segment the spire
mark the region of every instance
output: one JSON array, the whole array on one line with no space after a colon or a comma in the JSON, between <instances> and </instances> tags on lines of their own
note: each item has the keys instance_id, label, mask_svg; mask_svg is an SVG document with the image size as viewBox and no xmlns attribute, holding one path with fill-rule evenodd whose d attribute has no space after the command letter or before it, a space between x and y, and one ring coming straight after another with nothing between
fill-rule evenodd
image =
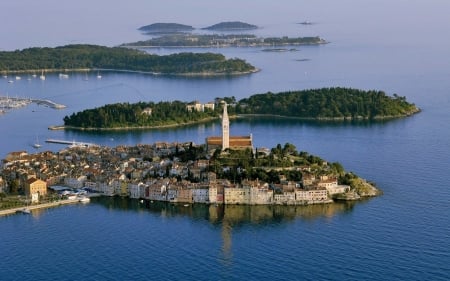
<instances>
[{"instance_id":1,"label":"spire","mask_svg":"<svg viewBox=\"0 0 450 281\"><path fill-rule=\"evenodd\" d=\"M229 119L227 111L227 104L225 101L224 105L222 119L222 150L229 148Z\"/></svg>"}]
</instances>

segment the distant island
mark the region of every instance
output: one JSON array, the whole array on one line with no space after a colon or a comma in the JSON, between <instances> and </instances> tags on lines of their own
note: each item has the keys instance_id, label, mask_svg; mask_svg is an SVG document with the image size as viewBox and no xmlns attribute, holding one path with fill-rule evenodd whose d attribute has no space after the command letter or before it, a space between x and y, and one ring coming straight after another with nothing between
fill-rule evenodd
<instances>
[{"instance_id":1,"label":"distant island","mask_svg":"<svg viewBox=\"0 0 450 281\"><path fill-rule=\"evenodd\" d=\"M194 28L194 27L187 25L175 23L154 23L149 25L143 26L138 29L139 30L144 33L149 34L159 34L170 33L189 32L195 29Z\"/></svg>"},{"instance_id":2,"label":"distant island","mask_svg":"<svg viewBox=\"0 0 450 281\"><path fill-rule=\"evenodd\" d=\"M355 89L338 87L276 93L258 94L236 101L234 97L217 98L214 102L203 104L196 102L185 102L177 101L156 103L152 102L141 102L133 104L125 103L110 104L97 108L84 110L64 117L64 126L56 128L75 129L90 129L95 130L108 129L152 128L176 126L206 122L218 119L222 111L222 100L229 104L229 115L243 117L256 115L263 116L274 116L313 120L370 120L405 117L421 111L415 105L407 102L405 97L396 95L388 96L382 91L367 91Z\"/></svg>"},{"instance_id":3,"label":"distant island","mask_svg":"<svg viewBox=\"0 0 450 281\"><path fill-rule=\"evenodd\" d=\"M206 75L235 75L252 73L258 70L255 67L241 59L227 59L222 54L206 53L181 53L162 56L150 54L143 51L120 47L109 47L93 45L69 45L65 46L52 48L31 48L14 51L0 51L0 72L5 74L9 72L16 73L30 73L97 70L120 71L143 72L151 74L195 76Z\"/></svg>"},{"instance_id":4,"label":"distant island","mask_svg":"<svg viewBox=\"0 0 450 281\"><path fill-rule=\"evenodd\" d=\"M211 35L205 34L173 34L154 38L147 40L122 44L123 47L272 47L287 46L310 45L318 45L327 43L328 42L319 37L298 37L294 38L285 36L283 37L270 37L262 38L249 34L235 34L221 35L215 34Z\"/></svg>"},{"instance_id":5,"label":"distant island","mask_svg":"<svg viewBox=\"0 0 450 281\"><path fill-rule=\"evenodd\" d=\"M232 21L228 22L223 22L215 24L214 25L203 28L201 28L205 30L222 31L227 31L246 30L256 29L259 27L258 26L238 21Z\"/></svg>"}]
</instances>

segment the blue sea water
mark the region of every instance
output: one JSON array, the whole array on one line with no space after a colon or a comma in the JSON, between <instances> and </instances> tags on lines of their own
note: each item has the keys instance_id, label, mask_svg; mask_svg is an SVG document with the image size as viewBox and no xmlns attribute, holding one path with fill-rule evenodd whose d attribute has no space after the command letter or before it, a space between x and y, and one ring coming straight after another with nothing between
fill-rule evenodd
<instances>
[{"instance_id":1,"label":"blue sea water","mask_svg":"<svg viewBox=\"0 0 450 281\"><path fill-rule=\"evenodd\" d=\"M66 105L67 109L59 110L33 105L0 115L0 157L17 150L36 151L30 146L38 137L41 142L48 138L93 142L104 145L151 143L158 141L192 141L202 143L206 136L220 134L220 125L216 123L161 130L133 130L121 132L48 131L47 126L62 124L63 117L77 111L116 102L179 100L208 102L216 97L233 96L239 99L258 93L336 86L383 90L403 96L423 109L421 113L407 118L381 122L320 123L278 119L233 120L230 131L236 135L252 133L256 146L271 147L288 142L303 150L333 162L338 161L348 170L376 183L385 192L382 196L353 204L298 207L188 206L142 203L133 200L108 198L94 199L90 204L67 206L34 212L31 216L17 215L0 218L0 280L287 280L450 280L450 194L448 184L450 180L450 93L450 62L448 54L450 40L445 35L450 25L446 12L450 7L446 1L334 1L281 1L283 5L273 5L269 0L247 5L256 13L236 11L237 1L219 4L206 1L185 1L194 7L202 7L210 12L202 18L192 12L183 12L168 18L168 3L149 7L147 1L137 1L136 7L122 4L104 5L99 0L88 13L79 13L79 7L73 7L73 14L49 0L43 0L38 4L28 0L29 7L9 2L0 4L0 15L7 20L13 14L39 12L36 27L24 33L25 25L2 26L0 48L8 50L30 46L67 44L72 41L114 45L143 38L134 28L157 21L173 21L205 27L232 16L264 27L257 33L266 36L290 35L318 35L331 42L327 45L302 47L292 52L264 52L259 48L205 49L148 49L150 53L165 54L183 51L224 53L228 57L243 58L262 70L258 73L240 77L214 78L182 78L116 73L102 73L102 79L96 79L96 73L75 73L69 73L69 79L59 79L57 74L48 74L46 81L22 79L11 83L0 77L0 93L22 97L47 98ZM112 13L119 7L124 12L123 20L97 19L96 10ZM68 19L60 22L65 30L57 30L53 23L61 17ZM41 149L57 150L64 147L45 143ZM312 21L313 25L296 25L304 20ZM93 27L96 22L111 29ZM86 23L75 19L82 14ZM79 6L87 5L87 1L80 1Z\"/></svg>"}]
</instances>

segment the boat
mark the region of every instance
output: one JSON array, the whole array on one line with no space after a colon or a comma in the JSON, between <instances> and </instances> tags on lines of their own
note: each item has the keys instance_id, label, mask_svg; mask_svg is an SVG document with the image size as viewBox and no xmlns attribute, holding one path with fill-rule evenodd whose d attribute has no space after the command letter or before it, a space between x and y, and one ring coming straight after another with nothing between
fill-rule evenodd
<instances>
[{"instance_id":1,"label":"boat","mask_svg":"<svg viewBox=\"0 0 450 281\"><path fill-rule=\"evenodd\" d=\"M101 79L102 77L98 71L96 78L97 76L97 79Z\"/></svg>"},{"instance_id":2,"label":"boat","mask_svg":"<svg viewBox=\"0 0 450 281\"><path fill-rule=\"evenodd\" d=\"M31 214L31 210L28 208L24 208L19 211L22 212L24 214Z\"/></svg>"},{"instance_id":3,"label":"boat","mask_svg":"<svg viewBox=\"0 0 450 281\"><path fill-rule=\"evenodd\" d=\"M42 146L39 142L38 137L36 137L36 143L33 144L33 147L36 148L40 148Z\"/></svg>"},{"instance_id":4,"label":"boat","mask_svg":"<svg viewBox=\"0 0 450 281\"><path fill-rule=\"evenodd\" d=\"M32 76L34 78L38 77L37 76L37 75L33 73Z\"/></svg>"},{"instance_id":5,"label":"boat","mask_svg":"<svg viewBox=\"0 0 450 281\"><path fill-rule=\"evenodd\" d=\"M69 75L67 74L60 73L59 76L59 78L64 79L68 79L69 77Z\"/></svg>"},{"instance_id":6,"label":"boat","mask_svg":"<svg viewBox=\"0 0 450 281\"><path fill-rule=\"evenodd\" d=\"M44 74L44 72L43 70L40 76L41 81L42 80L46 80L46 78Z\"/></svg>"},{"instance_id":7,"label":"boat","mask_svg":"<svg viewBox=\"0 0 450 281\"><path fill-rule=\"evenodd\" d=\"M81 203L88 203L90 202L90 198L85 196L81 197L80 196L78 201Z\"/></svg>"},{"instance_id":8,"label":"boat","mask_svg":"<svg viewBox=\"0 0 450 281\"><path fill-rule=\"evenodd\" d=\"M8 80L8 83L14 83L14 81L12 80Z\"/></svg>"},{"instance_id":9,"label":"boat","mask_svg":"<svg viewBox=\"0 0 450 281\"><path fill-rule=\"evenodd\" d=\"M189 206L189 204L185 204L182 206L187 207Z\"/></svg>"},{"instance_id":10,"label":"boat","mask_svg":"<svg viewBox=\"0 0 450 281\"><path fill-rule=\"evenodd\" d=\"M21 80L21 77L20 76L16 76L15 79L17 80Z\"/></svg>"}]
</instances>

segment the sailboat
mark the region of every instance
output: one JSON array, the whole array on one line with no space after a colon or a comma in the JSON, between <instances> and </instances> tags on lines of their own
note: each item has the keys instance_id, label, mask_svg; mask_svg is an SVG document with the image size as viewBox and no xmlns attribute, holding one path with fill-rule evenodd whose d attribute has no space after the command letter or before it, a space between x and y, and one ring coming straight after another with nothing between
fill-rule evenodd
<instances>
[{"instance_id":1,"label":"sailboat","mask_svg":"<svg viewBox=\"0 0 450 281\"><path fill-rule=\"evenodd\" d=\"M39 142L38 137L36 137L36 141L33 145L34 148L40 148L42 146Z\"/></svg>"},{"instance_id":2,"label":"sailboat","mask_svg":"<svg viewBox=\"0 0 450 281\"><path fill-rule=\"evenodd\" d=\"M40 76L41 81L42 80L45 80L46 78L44 74L44 73L43 69L42 72Z\"/></svg>"},{"instance_id":3,"label":"sailboat","mask_svg":"<svg viewBox=\"0 0 450 281\"><path fill-rule=\"evenodd\" d=\"M85 77L83 79L84 81L88 81L89 79L88 80L88 75L87 70L85 73Z\"/></svg>"},{"instance_id":4,"label":"sailboat","mask_svg":"<svg viewBox=\"0 0 450 281\"><path fill-rule=\"evenodd\" d=\"M98 71L97 75L97 79L101 79L102 77Z\"/></svg>"}]
</instances>

